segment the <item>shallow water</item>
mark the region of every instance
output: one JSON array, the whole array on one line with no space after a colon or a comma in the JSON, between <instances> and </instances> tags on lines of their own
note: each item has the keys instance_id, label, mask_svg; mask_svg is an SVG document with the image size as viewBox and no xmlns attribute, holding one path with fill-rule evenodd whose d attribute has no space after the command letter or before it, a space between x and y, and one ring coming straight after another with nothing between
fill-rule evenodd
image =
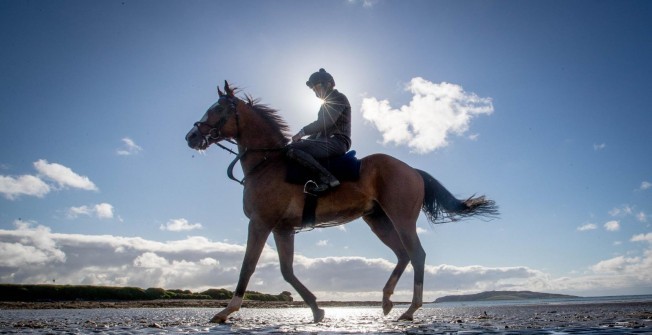
<instances>
[{"instance_id":1,"label":"shallow water","mask_svg":"<svg viewBox=\"0 0 652 335\"><path fill-rule=\"evenodd\" d=\"M347 334L514 334L652 334L652 302L644 303L549 305L520 305L456 307L437 307L431 304L426 306L416 313L414 322L395 321L404 310L406 306L398 306L387 316L383 316L380 308L360 307L326 308L326 316L323 322L316 324L312 323L312 315L308 308L277 308L273 309L245 308L233 314L227 323L222 325L211 324L207 322L219 309L205 308L91 309L33 310L0 310L0 334L227 334Z\"/></svg>"}]
</instances>

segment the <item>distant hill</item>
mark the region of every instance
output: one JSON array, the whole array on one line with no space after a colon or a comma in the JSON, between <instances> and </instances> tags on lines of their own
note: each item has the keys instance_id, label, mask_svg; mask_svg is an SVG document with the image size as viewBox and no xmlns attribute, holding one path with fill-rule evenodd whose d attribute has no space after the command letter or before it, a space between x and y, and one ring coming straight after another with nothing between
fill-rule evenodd
<instances>
[{"instance_id":1,"label":"distant hill","mask_svg":"<svg viewBox=\"0 0 652 335\"><path fill-rule=\"evenodd\" d=\"M465 295L451 295L438 298L434 301L435 303L446 302L458 302L481 301L513 300L543 299L570 298L576 298L577 296L557 294L542 293L527 291L487 291L481 293Z\"/></svg>"}]
</instances>

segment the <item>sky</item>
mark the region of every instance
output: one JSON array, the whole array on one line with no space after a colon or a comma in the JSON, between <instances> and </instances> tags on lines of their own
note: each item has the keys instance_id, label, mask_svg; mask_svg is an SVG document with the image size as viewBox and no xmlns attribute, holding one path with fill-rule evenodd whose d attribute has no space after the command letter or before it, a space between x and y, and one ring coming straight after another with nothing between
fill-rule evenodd
<instances>
[{"instance_id":1,"label":"sky","mask_svg":"<svg viewBox=\"0 0 652 335\"><path fill-rule=\"evenodd\" d=\"M648 1L400 1L385 0L243 1L60 1L0 0L0 279L1 283L97 285L176 288L200 291L209 288L235 289L244 250L248 222L242 210L242 187L225 176L233 155L214 146L202 153L189 149L183 137L217 98L216 86L226 81L280 112L294 133L315 119L320 102L304 84L310 74L323 67L334 76L337 89L349 97L353 113L353 146L359 157L384 152L433 175L459 198L483 194L496 201L502 214L495 220L472 219L432 226L422 214L417 229L427 255L424 299L492 290L527 290L588 296L652 294L652 112L649 101L652 90L652 4ZM321 300L379 300L396 259L360 219L346 225L298 233L296 240L295 273ZM288 290L301 299L280 274L274 244L270 237L248 289L273 294ZM409 267L396 289L395 300L410 301L413 272Z\"/></svg>"}]
</instances>

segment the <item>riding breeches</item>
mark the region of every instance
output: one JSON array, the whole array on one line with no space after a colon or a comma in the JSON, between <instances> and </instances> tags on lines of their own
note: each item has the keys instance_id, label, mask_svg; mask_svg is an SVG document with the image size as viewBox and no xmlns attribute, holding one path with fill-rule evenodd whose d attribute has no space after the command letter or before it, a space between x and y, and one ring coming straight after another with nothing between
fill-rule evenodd
<instances>
[{"instance_id":1,"label":"riding breeches","mask_svg":"<svg viewBox=\"0 0 652 335\"><path fill-rule=\"evenodd\" d=\"M287 146L287 149L294 149L299 150L311 155L314 159L322 159L330 157L343 155L348 151L349 147L347 142L338 138L336 135L327 139L306 139L292 143Z\"/></svg>"}]
</instances>

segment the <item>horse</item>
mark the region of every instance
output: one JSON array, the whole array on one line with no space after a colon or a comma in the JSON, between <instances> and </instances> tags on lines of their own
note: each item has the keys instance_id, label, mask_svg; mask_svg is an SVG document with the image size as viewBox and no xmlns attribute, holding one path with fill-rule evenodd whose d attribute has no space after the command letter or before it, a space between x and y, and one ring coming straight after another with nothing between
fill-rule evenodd
<instances>
[{"instance_id":1,"label":"horse","mask_svg":"<svg viewBox=\"0 0 652 335\"><path fill-rule=\"evenodd\" d=\"M286 182L287 164L284 149L289 141L289 128L277 111L246 95L242 98L237 97L233 88L225 81L223 92L218 85L218 99L193 126L185 138L189 147L196 150L205 150L212 144L227 140L237 145L237 155L227 171L233 179L232 168L239 159L243 173L243 210L249 221L245 254L234 295L226 307L212 318L211 322L224 323L232 313L240 309L246 289L269 235L273 234L283 278L291 285L311 309L315 324L324 319L324 310L319 308L315 295L299 281L293 271L294 241L296 232L302 229L302 213L305 200L303 186ZM386 316L394 306L390 298L407 265L411 263L414 271L413 294L411 304L398 320L413 320L414 314L422 305L425 260L426 254L417 235L416 222L422 210L431 223L448 222L475 215L488 217L497 215L497 207L494 202L482 196L459 200L430 175L386 154L373 154L360 159L360 177L355 181L343 181L341 185L320 196L314 215L317 228L343 224L362 218L381 241L395 253L397 262L382 291L382 310Z\"/></svg>"}]
</instances>

